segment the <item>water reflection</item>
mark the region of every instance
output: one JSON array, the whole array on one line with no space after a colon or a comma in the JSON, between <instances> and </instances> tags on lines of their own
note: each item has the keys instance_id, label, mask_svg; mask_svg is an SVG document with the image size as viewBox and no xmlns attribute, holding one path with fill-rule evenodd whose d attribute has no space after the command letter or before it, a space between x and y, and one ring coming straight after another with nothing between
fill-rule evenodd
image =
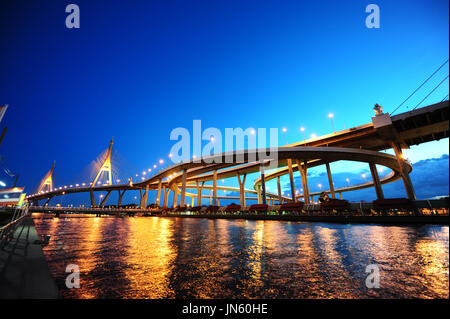
<instances>
[{"instance_id":1,"label":"water reflection","mask_svg":"<svg viewBox=\"0 0 450 319\"><path fill-rule=\"evenodd\" d=\"M73 298L381 298L448 298L449 280L449 230L448 226L393 226L287 222L144 217L128 218L35 218L38 233L51 235L51 241L44 249L49 264L64 297ZM71 263L79 265L81 273L81 289L65 289L65 267ZM366 274L365 269L368 264L376 264L381 269L381 289L368 289L365 285Z\"/></svg>"}]
</instances>

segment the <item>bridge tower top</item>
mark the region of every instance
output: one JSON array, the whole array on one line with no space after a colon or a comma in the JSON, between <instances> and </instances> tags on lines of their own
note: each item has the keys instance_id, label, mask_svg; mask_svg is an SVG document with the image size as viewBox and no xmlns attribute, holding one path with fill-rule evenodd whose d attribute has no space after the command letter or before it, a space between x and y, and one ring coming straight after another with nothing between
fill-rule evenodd
<instances>
[{"instance_id":1,"label":"bridge tower top","mask_svg":"<svg viewBox=\"0 0 450 319\"><path fill-rule=\"evenodd\" d=\"M42 180L40 184L37 192L46 191L52 191L53 187L53 174L55 163L54 161L53 164L51 168L47 173Z\"/></svg>"},{"instance_id":2,"label":"bridge tower top","mask_svg":"<svg viewBox=\"0 0 450 319\"><path fill-rule=\"evenodd\" d=\"M113 138L112 138L109 145L108 150L107 149L105 160L103 161L101 166L94 179L91 184L93 188L99 180L102 176L102 175L106 177L106 185L112 185L112 181L111 162L111 157L113 142Z\"/></svg>"}]
</instances>

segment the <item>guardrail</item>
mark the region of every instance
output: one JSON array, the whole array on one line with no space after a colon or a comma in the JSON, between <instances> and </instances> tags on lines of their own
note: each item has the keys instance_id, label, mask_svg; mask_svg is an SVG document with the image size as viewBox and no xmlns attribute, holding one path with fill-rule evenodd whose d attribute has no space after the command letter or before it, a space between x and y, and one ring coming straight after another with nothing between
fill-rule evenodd
<instances>
[{"instance_id":1,"label":"guardrail","mask_svg":"<svg viewBox=\"0 0 450 319\"><path fill-rule=\"evenodd\" d=\"M17 228L20 224L24 217L28 216L28 207L26 208L17 208L15 209L12 217L10 222L0 228L0 249L4 247L13 236L14 233Z\"/></svg>"}]
</instances>

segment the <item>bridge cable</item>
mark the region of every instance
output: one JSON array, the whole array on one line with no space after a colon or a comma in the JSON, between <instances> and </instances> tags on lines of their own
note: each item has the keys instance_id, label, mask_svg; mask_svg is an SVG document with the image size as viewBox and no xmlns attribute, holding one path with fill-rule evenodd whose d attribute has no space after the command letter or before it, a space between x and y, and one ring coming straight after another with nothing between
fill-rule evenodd
<instances>
[{"instance_id":1,"label":"bridge cable","mask_svg":"<svg viewBox=\"0 0 450 319\"><path fill-rule=\"evenodd\" d=\"M440 101L442 102L446 100L449 96L449 93L447 93L447 95Z\"/></svg>"},{"instance_id":2,"label":"bridge cable","mask_svg":"<svg viewBox=\"0 0 450 319\"><path fill-rule=\"evenodd\" d=\"M449 59L448 59L436 70L417 88L397 107L394 111L389 114L392 115L411 97L429 80L445 65L449 62Z\"/></svg>"},{"instance_id":3,"label":"bridge cable","mask_svg":"<svg viewBox=\"0 0 450 319\"><path fill-rule=\"evenodd\" d=\"M414 110L425 100L436 90L439 86L449 78L449 75L447 75L431 92L415 106L412 110Z\"/></svg>"}]
</instances>

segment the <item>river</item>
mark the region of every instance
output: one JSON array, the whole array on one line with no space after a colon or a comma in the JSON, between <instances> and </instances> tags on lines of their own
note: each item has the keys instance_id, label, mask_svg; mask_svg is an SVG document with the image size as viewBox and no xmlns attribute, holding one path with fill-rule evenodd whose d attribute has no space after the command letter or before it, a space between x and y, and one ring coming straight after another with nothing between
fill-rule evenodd
<instances>
[{"instance_id":1,"label":"river","mask_svg":"<svg viewBox=\"0 0 450 319\"><path fill-rule=\"evenodd\" d=\"M262 221L153 217L133 217L129 218L80 216L53 218L43 218L38 214L34 214L36 227L39 234L50 234L50 243L43 248L50 269L64 298L449 298L449 227L440 225L399 226L271 221ZM65 268L70 264L78 265L80 272L80 288L67 289L65 282L68 275ZM374 265L379 271L379 288L368 288L366 282L368 265Z\"/></svg>"}]
</instances>

